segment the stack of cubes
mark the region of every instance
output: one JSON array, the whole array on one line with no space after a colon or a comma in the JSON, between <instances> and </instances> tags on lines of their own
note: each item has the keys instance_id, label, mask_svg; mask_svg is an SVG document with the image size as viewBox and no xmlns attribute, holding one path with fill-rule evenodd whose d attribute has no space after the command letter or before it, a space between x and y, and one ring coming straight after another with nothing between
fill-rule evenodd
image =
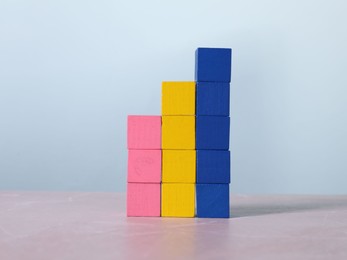
<instances>
[{"instance_id":1,"label":"stack of cubes","mask_svg":"<svg viewBox=\"0 0 347 260\"><path fill-rule=\"evenodd\" d=\"M161 116L128 116L128 138L127 142L128 148L128 174L127 178L128 182L127 187L127 216L160 216L161 184L161 127Z\"/></svg>"},{"instance_id":2,"label":"stack of cubes","mask_svg":"<svg viewBox=\"0 0 347 260\"><path fill-rule=\"evenodd\" d=\"M161 213L162 217L194 217L195 213L195 192L196 170L195 133L195 82L163 82L162 85L162 176L162 190Z\"/></svg>"},{"instance_id":3,"label":"stack of cubes","mask_svg":"<svg viewBox=\"0 0 347 260\"><path fill-rule=\"evenodd\" d=\"M197 217L217 218L225 218L229 217L229 195L230 173L230 156L229 145L230 123L229 111L230 95L231 63L231 49L199 48L196 51L195 73L196 87L196 154L197 160L196 169L197 173L196 188L196 213Z\"/></svg>"},{"instance_id":4,"label":"stack of cubes","mask_svg":"<svg viewBox=\"0 0 347 260\"><path fill-rule=\"evenodd\" d=\"M127 216L193 217L223 218L229 216L230 153L229 146L230 119L229 114L229 104L231 69L231 49L197 48L196 55L195 82L162 82L162 116L128 116L128 175L127 198Z\"/></svg>"}]
</instances>

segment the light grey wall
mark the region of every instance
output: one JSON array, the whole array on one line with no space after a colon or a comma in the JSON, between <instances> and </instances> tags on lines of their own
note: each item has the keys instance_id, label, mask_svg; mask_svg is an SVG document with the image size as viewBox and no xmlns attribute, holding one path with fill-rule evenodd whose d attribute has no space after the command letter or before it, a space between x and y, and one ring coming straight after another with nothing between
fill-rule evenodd
<instances>
[{"instance_id":1,"label":"light grey wall","mask_svg":"<svg viewBox=\"0 0 347 260\"><path fill-rule=\"evenodd\" d=\"M194 80L194 49L199 46L233 47L232 115L233 192L256 193L346 193L347 189L347 101L347 58L346 13L347 5L345 1L274 0L204 1L177 0L173 1L66 1L19 1L1 0L0 8L0 189L33 190L71 190L124 191L126 179L126 114L160 114L161 80Z\"/></svg>"}]
</instances>

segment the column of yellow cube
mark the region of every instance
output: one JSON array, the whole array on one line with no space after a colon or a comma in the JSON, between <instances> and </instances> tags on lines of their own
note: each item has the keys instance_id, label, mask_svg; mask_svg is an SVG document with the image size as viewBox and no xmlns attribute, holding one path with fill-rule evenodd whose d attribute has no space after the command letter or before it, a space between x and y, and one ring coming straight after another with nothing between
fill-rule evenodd
<instances>
[{"instance_id":1,"label":"column of yellow cube","mask_svg":"<svg viewBox=\"0 0 347 260\"><path fill-rule=\"evenodd\" d=\"M195 192L196 170L195 133L195 82L163 82L162 85L162 176L162 184L161 215L164 217L194 217L195 211Z\"/></svg>"}]
</instances>

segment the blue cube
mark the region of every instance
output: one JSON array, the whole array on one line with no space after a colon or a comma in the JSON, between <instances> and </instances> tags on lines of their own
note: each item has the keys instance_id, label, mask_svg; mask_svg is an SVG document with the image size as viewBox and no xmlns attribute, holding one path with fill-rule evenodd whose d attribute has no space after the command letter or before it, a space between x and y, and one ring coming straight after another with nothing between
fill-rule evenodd
<instances>
[{"instance_id":1,"label":"blue cube","mask_svg":"<svg viewBox=\"0 0 347 260\"><path fill-rule=\"evenodd\" d=\"M229 196L229 184L196 184L196 201L197 217L202 218L229 218L230 213Z\"/></svg>"},{"instance_id":2,"label":"blue cube","mask_svg":"<svg viewBox=\"0 0 347 260\"><path fill-rule=\"evenodd\" d=\"M212 82L198 82L196 85L196 115L203 115L224 116L229 116L230 91L230 83Z\"/></svg>"},{"instance_id":3,"label":"blue cube","mask_svg":"<svg viewBox=\"0 0 347 260\"><path fill-rule=\"evenodd\" d=\"M195 80L198 82L230 82L231 78L231 62L232 50L225 48L197 48L195 55Z\"/></svg>"},{"instance_id":4,"label":"blue cube","mask_svg":"<svg viewBox=\"0 0 347 260\"><path fill-rule=\"evenodd\" d=\"M196 150L229 150L229 139L230 121L230 117L214 116L196 116Z\"/></svg>"},{"instance_id":5,"label":"blue cube","mask_svg":"<svg viewBox=\"0 0 347 260\"><path fill-rule=\"evenodd\" d=\"M197 150L196 155L196 183L211 183L221 184L226 183L224 184L230 183L230 151L206 150Z\"/></svg>"}]
</instances>

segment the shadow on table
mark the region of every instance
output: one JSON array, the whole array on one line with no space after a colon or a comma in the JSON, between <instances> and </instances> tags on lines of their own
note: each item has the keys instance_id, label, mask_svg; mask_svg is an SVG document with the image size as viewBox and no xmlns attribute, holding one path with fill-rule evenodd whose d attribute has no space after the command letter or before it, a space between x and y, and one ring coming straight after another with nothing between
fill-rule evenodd
<instances>
[{"instance_id":1,"label":"shadow on table","mask_svg":"<svg viewBox=\"0 0 347 260\"><path fill-rule=\"evenodd\" d=\"M231 205L230 214L231 218L235 218L276 214L308 211L328 209L337 209L343 207L347 208L347 197L345 196L309 198L303 198L299 196L295 197L295 196L291 199L286 199L282 200L277 198L278 199L260 199L255 201L251 203L248 201L243 204L242 201L237 204Z\"/></svg>"}]
</instances>

